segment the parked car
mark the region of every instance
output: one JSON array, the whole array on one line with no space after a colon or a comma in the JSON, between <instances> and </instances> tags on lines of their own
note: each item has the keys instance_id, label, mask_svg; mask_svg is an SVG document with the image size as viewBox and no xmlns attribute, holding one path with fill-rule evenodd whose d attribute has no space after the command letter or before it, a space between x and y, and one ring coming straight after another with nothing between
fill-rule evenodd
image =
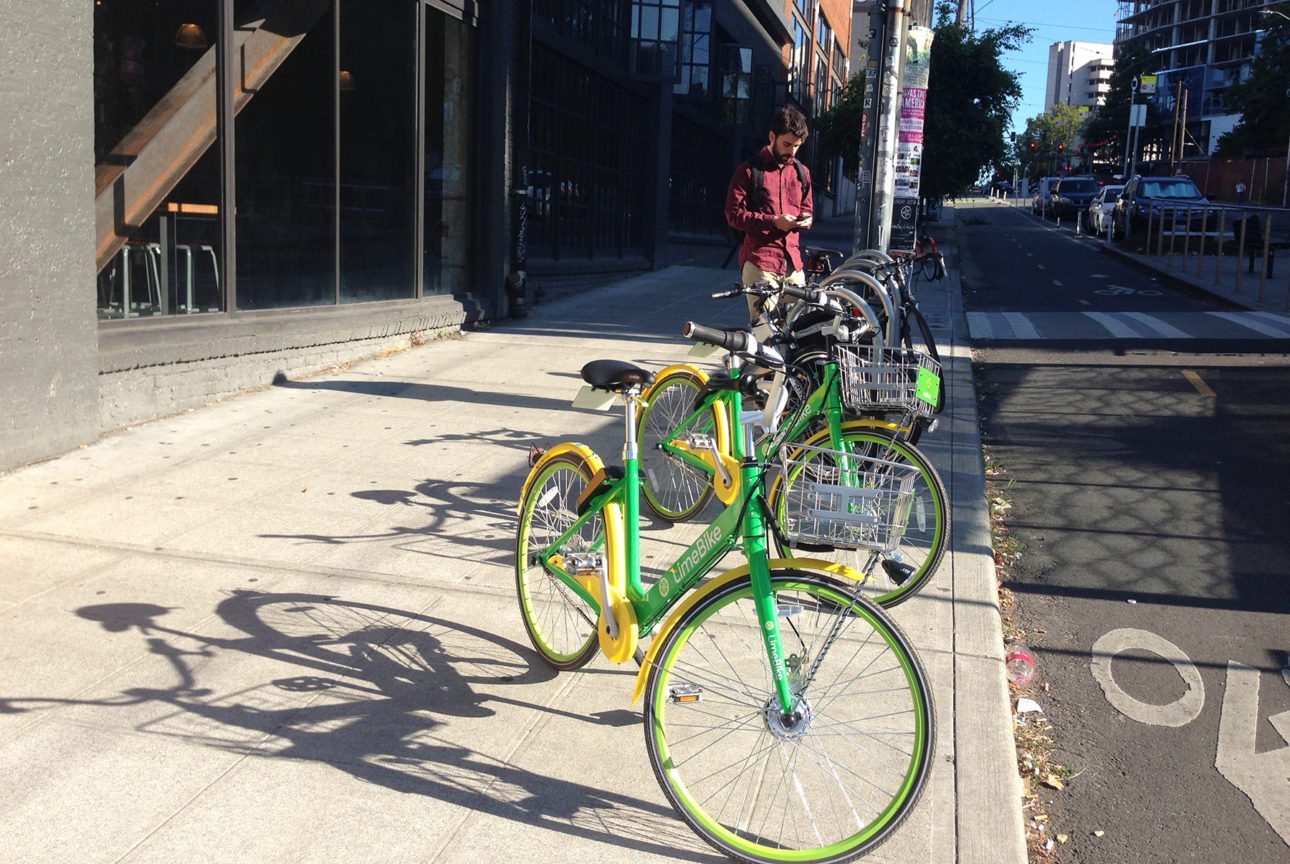
<instances>
[{"instance_id":1,"label":"parked car","mask_svg":"<svg viewBox=\"0 0 1290 864\"><path fill-rule=\"evenodd\" d=\"M1102 187L1089 203L1084 213L1084 222L1086 230L1093 234L1104 234L1111 223L1112 214L1119 196L1125 187L1121 185L1108 185Z\"/></svg>"},{"instance_id":2,"label":"parked car","mask_svg":"<svg viewBox=\"0 0 1290 864\"><path fill-rule=\"evenodd\" d=\"M1118 239L1143 232L1149 221L1157 221L1163 218L1170 220L1171 226L1175 215L1188 230L1202 229L1205 221L1204 208L1208 200L1191 179L1185 176L1159 177L1138 177L1131 178L1121 194L1113 215L1113 235ZM1190 208L1200 208L1193 212L1189 224L1185 212Z\"/></svg>"},{"instance_id":3,"label":"parked car","mask_svg":"<svg viewBox=\"0 0 1290 864\"><path fill-rule=\"evenodd\" d=\"M1091 176L1070 176L1061 178L1052 188L1050 194L1050 209L1054 217L1059 218L1079 217L1087 207L1089 202L1098 192L1099 188L1096 180Z\"/></svg>"},{"instance_id":4,"label":"parked car","mask_svg":"<svg viewBox=\"0 0 1290 864\"><path fill-rule=\"evenodd\" d=\"M1062 177L1045 177L1040 179L1034 188L1034 192L1031 202L1032 212L1037 215L1047 215L1051 213L1051 203L1050 196L1052 188Z\"/></svg>"},{"instance_id":5,"label":"parked car","mask_svg":"<svg viewBox=\"0 0 1290 864\"><path fill-rule=\"evenodd\" d=\"M1013 190L1011 182L1006 180L995 180L992 187L994 191L1006 194L1010 194Z\"/></svg>"}]
</instances>

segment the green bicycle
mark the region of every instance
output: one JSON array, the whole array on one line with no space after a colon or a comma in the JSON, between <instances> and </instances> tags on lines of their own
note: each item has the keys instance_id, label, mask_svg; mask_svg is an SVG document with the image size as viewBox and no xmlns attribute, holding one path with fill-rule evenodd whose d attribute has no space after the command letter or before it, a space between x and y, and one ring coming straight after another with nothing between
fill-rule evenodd
<instances>
[{"instance_id":1,"label":"green bicycle","mask_svg":"<svg viewBox=\"0 0 1290 864\"><path fill-rule=\"evenodd\" d=\"M905 434L932 413L939 397L939 364L921 352L856 344L866 325L849 317L837 300L820 290L785 285L783 293L821 311L837 321L825 348L808 373L794 378L792 364L775 371L775 384L767 398L769 413L781 413L786 400L791 405L775 433L758 441L758 452L769 459L783 448L821 447L899 463L916 468L913 493L903 513L903 531L897 544L883 553L881 565L865 585L868 597L888 609L906 600L927 584L944 556L950 534L948 495L938 471ZM645 392L639 424L644 501L653 512L669 522L685 521L702 511L714 495L728 505L738 493L737 461L732 454L734 408L729 393L712 387L706 373L690 364L665 368ZM859 569L868 551L797 542L795 550ZM768 492L772 509L780 508L795 482L812 474L801 467L776 479ZM758 292L758 285L717 293L713 297ZM904 418L895 420L861 414L897 410ZM792 381L809 381L813 389L787 387Z\"/></svg>"},{"instance_id":2,"label":"green bicycle","mask_svg":"<svg viewBox=\"0 0 1290 864\"><path fill-rule=\"evenodd\" d=\"M559 444L537 458L521 493L515 570L523 623L538 654L555 669L578 669L602 650L611 660L641 662L632 702L643 696L647 756L665 794L685 822L710 845L735 859L750 862L844 862L864 854L885 840L912 810L931 770L934 708L923 669L907 639L883 611L860 595L857 584L838 577L846 568L811 559L771 559L767 531L828 531L834 519L843 521L853 541L877 550L900 534L899 512L909 499L910 470L846 454L834 454L835 474L818 482L814 497L777 526L764 494L765 465L753 456L753 422L760 412L741 412L749 378L741 373L741 361L770 365L778 356L745 333L686 325L686 336L728 349L727 376L709 383L727 393L741 432L731 446L740 476L738 495L647 591L641 582L638 509L640 489L636 415L651 374L627 362L595 361L582 369L589 387L618 395L626 405L625 465L611 469L583 444ZM699 584L725 553L741 546L748 563ZM655 633L646 652L636 645L640 633Z\"/></svg>"}]
</instances>

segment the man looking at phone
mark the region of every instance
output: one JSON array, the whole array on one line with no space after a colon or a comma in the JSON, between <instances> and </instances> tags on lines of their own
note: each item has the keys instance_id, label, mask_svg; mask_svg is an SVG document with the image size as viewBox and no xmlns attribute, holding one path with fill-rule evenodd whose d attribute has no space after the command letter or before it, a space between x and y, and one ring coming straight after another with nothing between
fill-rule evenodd
<instances>
[{"instance_id":1,"label":"man looking at phone","mask_svg":"<svg viewBox=\"0 0 1290 864\"><path fill-rule=\"evenodd\" d=\"M724 210L726 220L734 230L745 232L739 254L742 281L746 286L766 281L780 287L784 284L805 285L798 233L812 226L813 202L809 170L795 158L809 132L805 117L794 107L785 104L772 115L768 145L737 168L730 182ZM762 310L762 299L749 296L748 300L751 319L755 323ZM773 298L765 304L773 309Z\"/></svg>"}]
</instances>

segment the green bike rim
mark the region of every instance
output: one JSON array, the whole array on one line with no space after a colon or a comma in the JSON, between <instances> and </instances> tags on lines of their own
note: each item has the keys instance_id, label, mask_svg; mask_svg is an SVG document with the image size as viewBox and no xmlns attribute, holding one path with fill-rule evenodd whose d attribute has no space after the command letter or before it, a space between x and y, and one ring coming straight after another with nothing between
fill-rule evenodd
<instances>
[{"instance_id":1,"label":"green bike rim","mask_svg":"<svg viewBox=\"0 0 1290 864\"><path fill-rule=\"evenodd\" d=\"M642 410L638 426L642 458L641 491L647 505L659 516L670 521L684 521L705 507L712 493L711 478L704 470L672 457L660 450L653 449L653 442L648 440L650 425L660 424L668 430L666 434L671 437L682 431L679 426L694 410L694 402L700 390L699 383L689 375L677 374L656 383L648 405ZM662 501L664 490L655 488L658 480L666 480L676 498L684 492L688 497L676 506ZM714 434L710 412L701 416L700 427L687 430ZM659 395L682 387L681 401L676 403L676 395L669 393L665 400ZM665 434L655 432L661 440Z\"/></svg>"},{"instance_id":2,"label":"green bike rim","mask_svg":"<svg viewBox=\"0 0 1290 864\"><path fill-rule=\"evenodd\" d=\"M736 586L703 606L704 615L694 615L669 641L660 659L652 691L647 731L657 748L658 768L668 778L665 786L674 802L717 845L760 861L821 862L850 859L883 841L909 811L917 799L928 771L932 743L930 697L915 658L879 610L865 603L853 603L849 595L822 582L777 578L773 585L776 595L797 590L852 609L881 639L887 650L898 660L901 677L907 687L914 716L912 754L901 781L889 802L870 822L854 834L817 848L787 849L768 846L730 830L709 813L695 797L677 770L666 736L666 713L669 709L668 690L672 677L671 665L697 631L718 612L740 599L751 599L752 591L749 583Z\"/></svg>"},{"instance_id":3,"label":"green bike rim","mask_svg":"<svg viewBox=\"0 0 1290 864\"><path fill-rule=\"evenodd\" d=\"M527 559L532 538L532 528L534 512L547 484L555 474L562 471L574 473L584 485L590 480L590 473L584 464L561 458L552 462L532 483L521 514L516 553L517 584L521 610L529 634L537 650L556 665L576 664L589 652L591 644L597 640L596 625L586 621L590 634L571 651L563 651L553 645L547 627L541 621L533 600L534 577L549 582L556 592L564 591L576 598L572 589L562 584L558 587L553 584L556 579L539 566L528 569ZM571 620L579 619L578 610L570 605L567 613ZM588 607L587 612L595 621L595 610Z\"/></svg>"}]
</instances>

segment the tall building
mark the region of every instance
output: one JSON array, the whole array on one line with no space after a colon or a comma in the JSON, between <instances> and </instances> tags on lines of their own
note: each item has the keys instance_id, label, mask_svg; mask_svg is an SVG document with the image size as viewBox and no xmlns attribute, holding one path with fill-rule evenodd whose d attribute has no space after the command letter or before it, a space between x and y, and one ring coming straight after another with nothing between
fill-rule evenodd
<instances>
[{"instance_id":1,"label":"tall building","mask_svg":"<svg viewBox=\"0 0 1290 864\"><path fill-rule=\"evenodd\" d=\"M1050 45L1044 110L1058 104L1094 108L1104 103L1110 86L1110 79L1114 66L1113 54L1114 46L1110 44L1075 41L1065 41Z\"/></svg>"},{"instance_id":2,"label":"tall building","mask_svg":"<svg viewBox=\"0 0 1290 864\"><path fill-rule=\"evenodd\" d=\"M182 410L289 375L329 367L478 318L508 315L524 282L603 282L612 273L664 267L681 243L727 243L721 204L734 166L764 141L774 105L791 98L809 109L827 107L847 74L851 24L846 0L189 0L48 0L36 14L20 4L0 3L0 47L22 59L0 89L0 201L0 389L6 401L0 428L0 470L71 449L124 425ZM822 213L830 195L827 179L816 187Z\"/></svg>"},{"instance_id":3,"label":"tall building","mask_svg":"<svg viewBox=\"0 0 1290 864\"><path fill-rule=\"evenodd\" d=\"M1156 59L1157 91L1148 97L1154 100L1160 116L1173 125L1176 108L1180 122L1185 122L1184 148L1177 158L1203 157L1212 153L1219 137L1239 123L1240 115L1234 112L1227 96L1233 86L1247 79L1268 19L1263 10L1283 7L1275 0L1120 0L1116 45L1142 45ZM1169 127L1160 127L1145 134L1146 158L1168 158Z\"/></svg>"}]
</instances>

